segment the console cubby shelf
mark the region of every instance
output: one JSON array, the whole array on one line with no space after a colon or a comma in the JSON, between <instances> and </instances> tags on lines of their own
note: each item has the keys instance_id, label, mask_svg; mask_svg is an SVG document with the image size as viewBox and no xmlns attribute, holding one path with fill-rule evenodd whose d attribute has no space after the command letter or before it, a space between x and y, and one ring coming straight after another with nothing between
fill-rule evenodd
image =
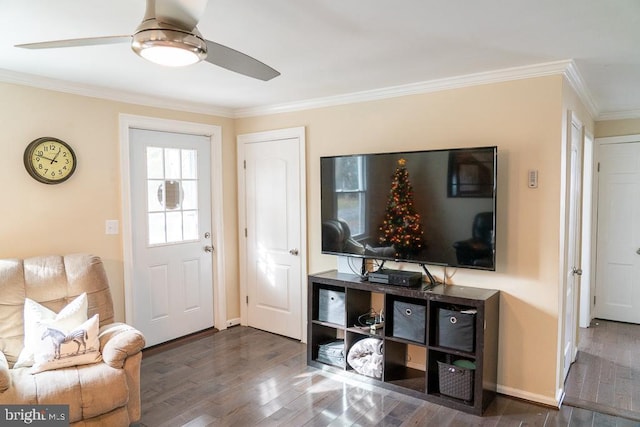
<instances>
[{"instance_id":1,"label":"console cubby shelf","mask_svg":"<svg viewBox=\"0 0 640 427\"><path fill-rule=\"evenodd\" d=\"M307 363L311 366L354 377L363 381L466 412L481 415L495 397L497 380L499 291L495 290L458 286L445 286L409 288L365 282L356 275L341 273L334 270L309 276ZM365 338L379 339L382 345L382 375L378 378L360 374L347 363L347 354L354 344ZM372 299L382 301L385 318L384 327L373 332L369 329L358 327L358 317L372 309ZM327 359L325 352L333 345L343 346L343 358ZM418 356L414 362L408 362L410 354Z\"/></svg>"}]
</instances>

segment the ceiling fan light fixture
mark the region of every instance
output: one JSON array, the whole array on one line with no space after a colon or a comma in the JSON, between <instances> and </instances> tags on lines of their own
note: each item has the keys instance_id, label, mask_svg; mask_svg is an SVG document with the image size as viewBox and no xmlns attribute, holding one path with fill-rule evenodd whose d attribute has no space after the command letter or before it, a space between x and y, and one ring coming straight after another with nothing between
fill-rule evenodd
<instances>
[{"instance_id":1,"label":"ceiling fan light fixture","mask_svg":"<svg viewBox=\"0 0 640 427\"><path fill-rule=\"evenodd\" d=\"M177 67L191 65L201 61L207 57L207 48L206 43L203 39L192 34L180 31L167 29L152 29L137 32L133 37L132 44L132 48L134 52L143 58L157 64L164 66Z\"/></svg>"}]
</instances>

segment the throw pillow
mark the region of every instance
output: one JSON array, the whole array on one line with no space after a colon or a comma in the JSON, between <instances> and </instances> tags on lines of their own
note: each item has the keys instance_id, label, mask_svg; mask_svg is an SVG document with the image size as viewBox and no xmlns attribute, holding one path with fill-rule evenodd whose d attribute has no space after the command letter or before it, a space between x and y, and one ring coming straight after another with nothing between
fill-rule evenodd
<instances>
[{"instance_id":1,"label":"throw pillow","mask_svg":"<svg viewBox=\"0 0 640 427\"><path fill-rule=\"evenodd\" d=\"M62 329L57 322L47 323L41 323L37 326L41 339L34 351L34 364L30 372L33 374L47 370L86 364L96 363L102 360L99 350L99 315L96 314L85 322L72 329Z\"/></svg>"},{"instance_id":2,"label":"throw pillow","mask_svg":"<svg viewBox=\"0 0 640 427\"><path fill-rule=\"evenodd\" d=\"M87 320L87 310L88 304L86 292L77 297L66 306L57 314L46 307L28 298L25 298L24 315L24 346L13 368L28 367L33 366L34 360L33 354L35 348L40 344L42 332L38 331L38 324L45 324L56 322L58 327L66 330L75 328Z\"/></svg>"},{"instance_id":3,"label":"throw pillow","mask_svg":"<svg viewBox=\"0 0 640 427\"><path fill-rule=\"evenodd\" d=\"M0 393L6 391L9 387L11 383L11 377L7 360L3 352L0 350Z\"/></svg>"}]
</instances>

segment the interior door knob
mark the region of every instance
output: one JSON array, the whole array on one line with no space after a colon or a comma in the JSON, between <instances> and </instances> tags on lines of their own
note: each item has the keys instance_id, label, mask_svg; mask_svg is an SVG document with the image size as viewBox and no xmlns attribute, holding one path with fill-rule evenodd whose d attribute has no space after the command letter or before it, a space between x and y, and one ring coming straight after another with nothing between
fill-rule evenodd
<instances>
[{"instance_id":1,"label":"interior door knob","mask_svg":"<svg viewBox=\"0 0 640 427\"><path fill-rule=\"evenodd\" d=\"M208 245L204 247L205 252L210 253L212 253L214 249L213 246Z\"/></svg>"},{"instance_id":2,"label":"interior door knob","mask_svg":"<svg viewBox=\"0 0 640 427\"><path fill-rule=\"evenodd\" d=\"M636 254L640 255L640 248L638 248L636 252Z\"/></svg>"},{"instance_id":3,"label":"interior door knob","mask_svg":"<svg viewBox=\"0 0 640 427\"><path fill-rule=\"evenodd\" d=\"M298 249L294 248L289 251L289 253L295 256L297 256L299 253Z\"/></svg>"}]
</instances>

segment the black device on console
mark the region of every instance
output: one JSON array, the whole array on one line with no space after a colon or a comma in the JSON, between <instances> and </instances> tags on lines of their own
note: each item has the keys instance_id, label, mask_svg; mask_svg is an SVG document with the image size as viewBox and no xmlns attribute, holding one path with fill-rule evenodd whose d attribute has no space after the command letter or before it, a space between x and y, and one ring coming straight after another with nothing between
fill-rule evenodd
<instances>
[{"instance_id":1,"label":"black device on console","mask_svg":"<svg viewBox=\"0 0 640 427\"><path fill-rule=\"evenodd\" d=\"M382 268L374 272L370 272L368 275L368 279L370 282L377 283L408 287L416 287L421 285L422 281L422 273L399 270L385 269Z\"/></svg>"}]
</instances>

